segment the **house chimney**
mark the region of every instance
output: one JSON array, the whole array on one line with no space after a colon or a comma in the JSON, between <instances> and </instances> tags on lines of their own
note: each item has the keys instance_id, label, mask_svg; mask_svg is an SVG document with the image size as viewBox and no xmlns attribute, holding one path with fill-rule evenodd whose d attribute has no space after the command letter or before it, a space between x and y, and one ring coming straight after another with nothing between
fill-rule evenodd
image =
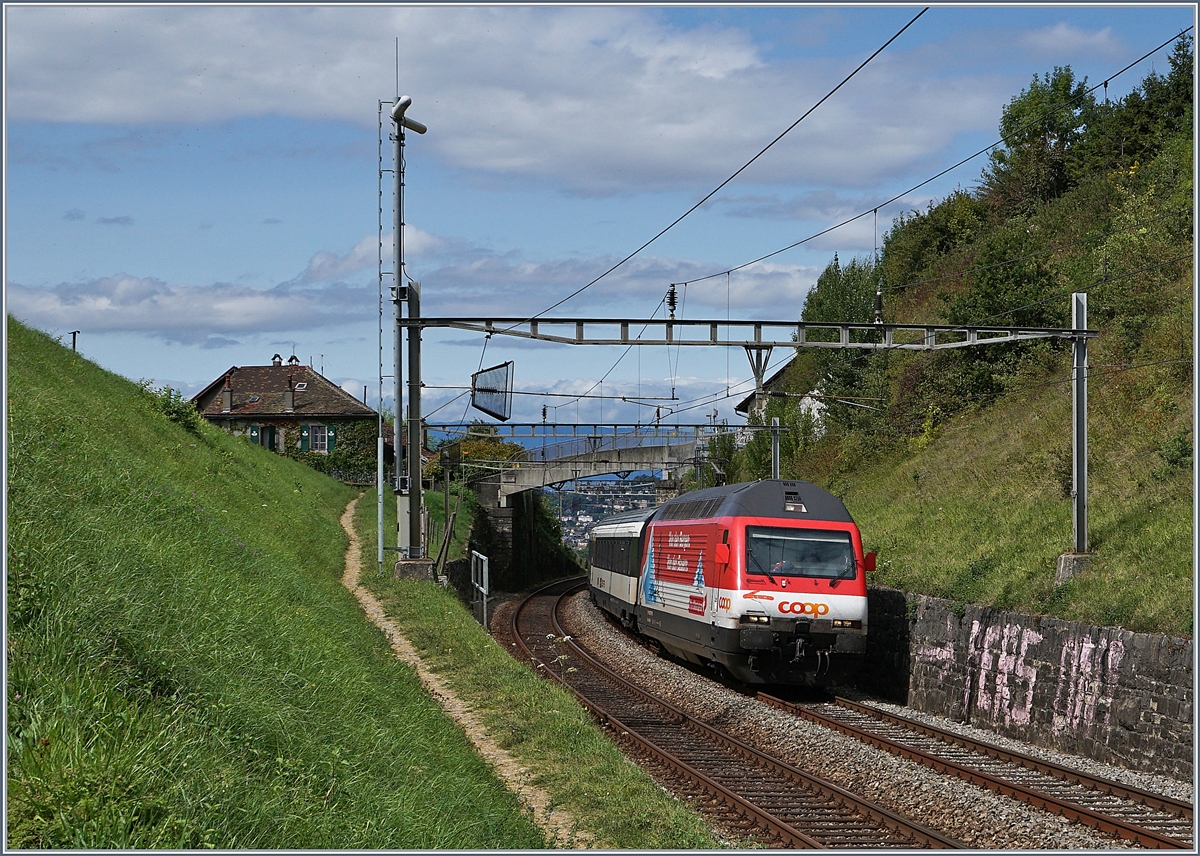
<instances>
[{"instance_id":1,"label":"house chimney","mask_svg":"<svg viewBox=\"0 0 1200 856\"><path fill-rule=\"evenodd\" d=\"M284 410L289 413L294 412L294 396L293 377L289 372L288 379L288 385L284 397Z\"/></svg>"},{"instance_id":2,"label":"house chimney","mask_svg":"<svg viewBox=\"0 0 1200 856\"><path fill-rule=\"evenodd\" d=\"M222 391L222 413L230 413L232 409L232 391L230 383L230 374L225 375L225 384Z\"/></svg>"},{"instance_id":3,"label":"house chimney","mask_svg":"<svg viewBox=\"0 0 1200 856\"><path fill-rule=\"evenodd\" d=\"M272 366L282 366L282 358L280 354L277 353L272 356Z\"/></svg>"}]
</instances>

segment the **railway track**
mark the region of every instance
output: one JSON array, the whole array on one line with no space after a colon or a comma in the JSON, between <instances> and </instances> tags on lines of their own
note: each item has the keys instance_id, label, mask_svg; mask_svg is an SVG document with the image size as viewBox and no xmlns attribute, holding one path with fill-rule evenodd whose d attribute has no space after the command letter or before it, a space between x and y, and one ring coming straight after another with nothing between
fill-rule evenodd
<instances>
[{"instance_id":1,"label":"railway track","mask_svg":"<svg viewBox=\"0 0 1200 856\"><path fill-rule=\"evenodd\" d=\"M748 819L767 843L796 847L835 848L962 848L961 844L877 806L705 724L630 683L589 656L560 626L556 610L564 597L585 585L577 579L548 584L523 600L511 614L513 640L537 670L562 683L582 701L589 711L612 731L615 737L704 793L710 800Z\"/></svg>"},{"instance_id":2,"label":"railway track","mask_svg":"<svg viewBox=\"0 0 1200 856\"><path fill-rule=\"evenodd\" d=\"M759 692L760 700L898 755L1018 799L1145 847L1191 849L1193 840L1193 807L1189 804L976 741L963 736L840 698L826 704L796 704Z\"/></svg>"}]
</instances>

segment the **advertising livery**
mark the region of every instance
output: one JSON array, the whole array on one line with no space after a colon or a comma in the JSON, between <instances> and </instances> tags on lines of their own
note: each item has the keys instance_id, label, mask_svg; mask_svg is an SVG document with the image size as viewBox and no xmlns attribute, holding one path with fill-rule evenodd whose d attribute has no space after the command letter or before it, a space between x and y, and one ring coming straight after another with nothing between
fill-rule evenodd
<instances>
[{"instance_id":1,"label":"advertising livery","mask_svg":"<svg viewBox=\"0 0 1200 856\"><path fill-rule=\"evenodd\" d=\"M874 570L875 553L864 554L860 534L842 502L817 486L799 481L763 480L688 493L656 508L610 517L593 529L589 557L589 584L594 602L630 627L657 640L669 653L695 664L717 664L742 682L816 685L853 670L865 652L867 625L866 572Z\"/></svg>"}]
</instances>

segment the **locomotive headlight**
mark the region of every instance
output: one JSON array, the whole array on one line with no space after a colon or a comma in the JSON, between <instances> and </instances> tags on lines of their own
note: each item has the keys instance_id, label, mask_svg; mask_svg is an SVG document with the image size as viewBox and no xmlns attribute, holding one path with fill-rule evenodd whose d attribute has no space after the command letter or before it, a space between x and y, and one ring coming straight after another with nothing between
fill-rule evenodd
<instances>
[{"instance_id":1,"label":"locomotive headlight","mask_svg":"<svg viewBox=\"0 0 1200 856\"><path fill-rule=\"evenodd\" d=\"M835 628L861 629L861 621L849 620L834 619L831 625Z\"/></svg>"},{"instance_id":2,"label":"locomotive headlight","mask_svg":"<svg viewBox=\"0 0 1200 856\"><path fill-rule=\"evenodd\" d=\"M758 615L748 614L741 617L741 621L744 623L749 623L753 624L758 623L765 624L769 624L770 618L765 615Z\"/></svg>"}]
</instances>

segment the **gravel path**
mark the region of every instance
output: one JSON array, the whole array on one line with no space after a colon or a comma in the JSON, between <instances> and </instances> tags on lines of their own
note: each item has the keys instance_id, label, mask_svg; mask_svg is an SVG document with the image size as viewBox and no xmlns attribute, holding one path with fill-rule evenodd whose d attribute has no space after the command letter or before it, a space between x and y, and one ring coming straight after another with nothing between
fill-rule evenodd
<instances>
[{"instance_id":1,"label":"gravel path","mask_svg":"<svg viewBox=\"0 0 1200 856\"><path fill-rule=\"evenodd\" d=\"M459 725L478 753L493 769L500 780L515 794L534 822L544 833L550 846L560 849L587 849L595 844L591 838L579 832L576 818L559 808L550 808L552 801L550 795L528 781L527 771L518 760L491 739L481 719L451 688L441 677L427 668L410 642L387 616L378 600L367 590L358 584L361 565L361 544L352 524L357 497L347 507L340 521L350 540L345 559L345 569L342 582L355 596L369 619L384 632L396 657L412 667L426 690L450 717Z\"/></svg>"},{"instance_id":2,"label":"gravel path","mask_svg":"<svg viewBox=\"0 0 1200 856\"><path fill-rule=\"evenodd\" d=\"M1098 833L1078 824L957 779L953 779L765 705L668 660L634 642L594 607L585 593L572 598L565 612L570 632L609 667L649 685L663 697L709 724L729 730L809 771L977 849L1117 849L1137 846ZM1140 788L1190 800L1191 788L1176 781L1120 769L986 735L992 742L1044 757L1066 766L1087 769ZM956 730L983 733L971 728L895 706L873 702L880 707Z\"/></svg>"}]
</instances>

